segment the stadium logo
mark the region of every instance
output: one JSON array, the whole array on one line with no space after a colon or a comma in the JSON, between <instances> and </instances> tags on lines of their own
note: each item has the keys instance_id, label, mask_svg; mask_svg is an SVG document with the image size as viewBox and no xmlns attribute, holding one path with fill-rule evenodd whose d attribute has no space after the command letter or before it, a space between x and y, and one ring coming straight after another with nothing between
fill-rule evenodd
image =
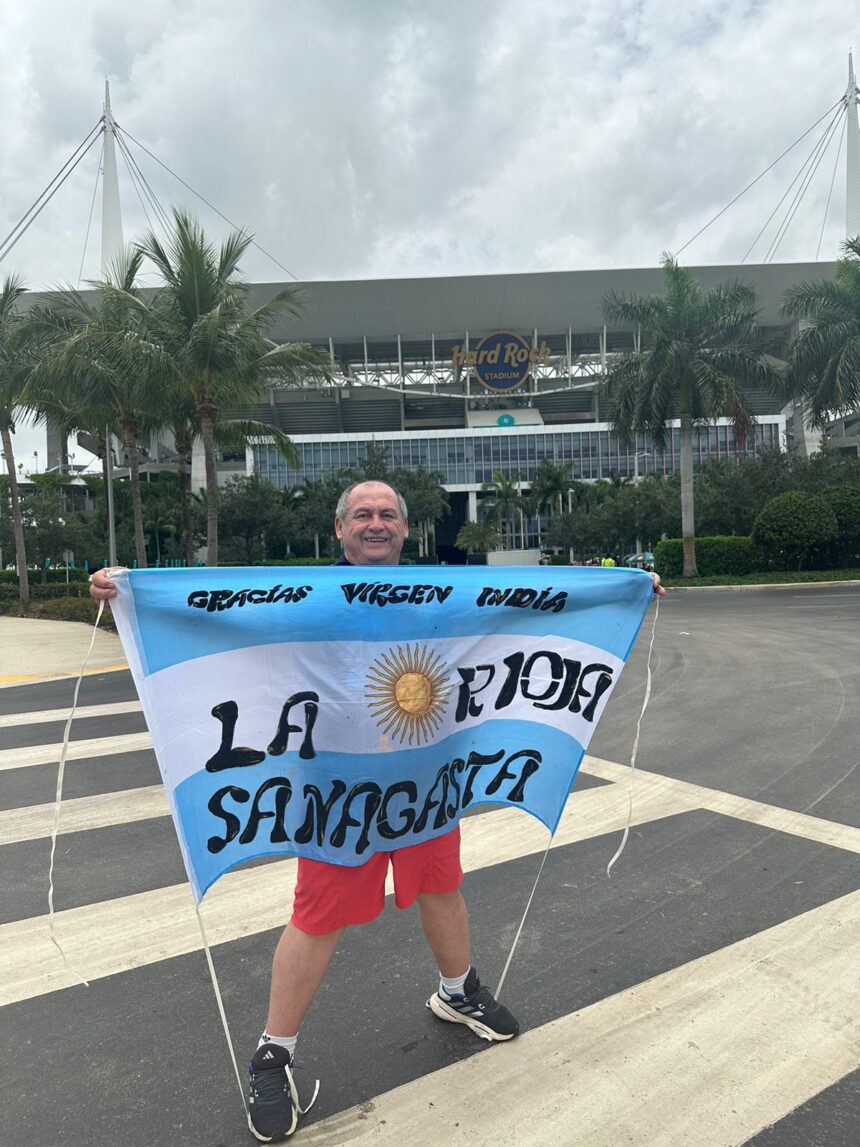
<instances>
[{"instance_id":1,"label":"stadium logo","mask_svg":"<svg viewBox=\"0 0 860 1147\"><path fill-rule=\"evenodd\" d=\"M544 341L536 348L520 335L505 331L497 331L486 335L473 351L461 345L454 346L452 354L452 366L470 368L478 381L487 389L499 393L508 393L522 385L528 377L534 365L538 363L546 364L549 360L549 345Z\"/></svg>"}]
</instances>

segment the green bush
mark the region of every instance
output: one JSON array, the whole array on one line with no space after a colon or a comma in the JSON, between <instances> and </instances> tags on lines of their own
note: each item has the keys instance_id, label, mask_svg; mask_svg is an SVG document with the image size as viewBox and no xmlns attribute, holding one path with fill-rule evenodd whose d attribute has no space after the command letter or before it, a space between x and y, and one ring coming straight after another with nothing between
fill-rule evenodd
<instances>
[{"instance_id":1,"label":"green bush","mask_svg":"<svg viewBox=\"0 0 860 1147\"><path fill-rule=\"evenodd\" d=\"M793 489L778 495L767 502L756 518L753 527L753 540L762 551L767 562L776 569L800 568L803 563L814 565L826 559L828 549L840 534L836 515L826 499Z\"/></svg>"},{"instance_id":2,"label":"green bush","mask_svg":"<svg viewBox=\"0 0 860 1147\"><path fill-rule=\"evenodd\" d=\"M30 581L30 601L54 599L77 598L88 597L88 583L70 583L69 586L53 584L44 585ZM17 581L12 584L0 582L0 602L12 601L17 602L19 598L19 587Z\"/></svg>"},{"instance_id":3,"label":"green bush","mask_svg":"<svg viewBox=\"0 0 860 1147\"><path fill-rule=\"evenodd\" d=\"M730 535L696 538L696 557L699 576L706 577L723 575L744 576L760 568L761 556L751 537ZM663 576L672 578L681 577L683 566L683 544L681 539L668 539L657 544L654 551L656 569Z\"/></svg>"},{"instance_id":4,"label":"green bush","mask_svg":"<svg viewBox=\"0 0 860 1147\"><path fill-rule=\"evenodd\" d=\"M97 604L88 598L60 598L31 602L27 615L28 617L46 620L73 621L94 624L98 610ZM115 629L111 615L105 610L99 628Z\"/></svg>"},{"instance_id":5,"label":"green bush","mask_svg":"<svg viewBox=\"0 0 860 1147\"><path fill-rule=\"evenodd\" d=\"M49 585L66 584L66 568L56 569L46 570L46 580ZM18 586L18 575L16 570L10 569L0 570L0 588L9 585ZM68 570L69 583L88 582L89 575L87 571L77 568ZM39 569L29 569L29 578L31 586L41 582L42 574Z\"/></svg>"},{"instance_id":6,"label":"green bush","mask_svg":"<svg viewBox=\"0 0 860 1147\"><path fill-rule=\"evenodd\" d=\"M681 539L665 539L656 544L654 548L654 565L657 572L663 577L675 578L682 576L683 564L683 544Z\"/></svg>"},{"instance_id":7,"label":"green bush","mask_svg":"<svg viewBox=\"0 0 860 1147\"><path fill-rule=\"evenodd\" d=\"M860 488L848 486L832 486L822 490L819 495L831 508L836 518L838 529L838 536L830 545L828 551L829 563L835 567L856 565L860 556Z\"/></svg>"}]
</instances>

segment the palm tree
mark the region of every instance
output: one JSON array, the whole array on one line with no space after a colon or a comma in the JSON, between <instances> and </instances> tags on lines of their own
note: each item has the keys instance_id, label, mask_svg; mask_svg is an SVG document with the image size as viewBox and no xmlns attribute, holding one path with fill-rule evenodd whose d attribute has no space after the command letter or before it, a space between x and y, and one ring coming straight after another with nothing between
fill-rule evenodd
<instances>
[{"instance_id":1,"label":"palm tree","mask_svg":"<svg viewBox=\"0 0 860 1147\"><path fill-rule=\"evenodd\" d=\"M560 514L564 512L564 499L571 487L571 471L573 466L572 462L557 464L544 458L539 461L535 478L532 489L540 494L539 506L541 510L549 506L553 514Z\"/></svg>"},{"instance_id":2,"label":"palm tree","mask_svg":"<svg viewBox=\"0 0 860 1147\"><path fill-rule=\"evenodd\" d=\"M136 283L143 257L141 252L130 250L115 259L104 280L94 281L95 299L91 301L72 289L60 294L49 308L34 308L32 320L38 330L53 340L28 382L26 394L29 401L55 416L68 428L86 429L104 441L105 455L110 443L104 427L120 436L128 459L136 557L139 567L145 568L147 564L140 485L140 438L162 421L165 396L163 382L147 368L135 351L139 339L146 339Z\"/></svg>"},{"instance_id":3,"label":"palm tree","mask_svg":"<svg viewBox=\"0 0 860 1147\"><path fill-rule=\"evenodd\" d=\"M218 498L216 468L217 425L226 420L234 421L236 434L268 436L294 465L298 462L291 441L279 428L252 419L230 420L230 412L257 402L270 386L294 384L309 377L329 379L328 356L303 344L273 345L265 335L274 317L300 315L303 298L295 288L287 287L253 312L247 305L247 285L239 278L239 261L254 238L247 232L234 232L216 249L190 215L175 208L173 233L166 247L153 232L146 236L138 249L155 264L165 283L151 303L145 303L150 342L137 344L136 350L147 359L148 365L190 396L193 415L204 450L207 508L207 562L216 566L218 559Z\"/></svg>"},{"instance_id":4,"label":"palm tree","mask_svg":"<svg viewBox=\"0 0 860 1147\"><path fill-rule=\"evenodd\" d=\"M842 247L844 254L837 262L833 279L805 282L789 288L784 295L783 312L787 317L807 321L793 339L788 356L790 381L810 424L820 430L829 419L855 410L860 404L860 236L845 241Z\"/></svg>"},{"instance_id":5,"label":"palm tree","mask_svg":"<svg viewBox=\"0 0 860 1147\"><path fill-rule=\"evenodd\" d=\"M26 290L17 276L6 276L0 289L0 438L8 476L11 512L19 583L19 614L24 615L29 604L29 584L23 524L11 434L14 430L13 413L20 400L24 368L21 354L26 333L25 323L17 308L17 303Z\"/></svg>"},{"instance_id":6,"label":"palm tree","mask_svg":"<svg viewBox=\"0 0 860 1147\"><path fill-rule=\"evenodd\" d=\"M174 536L177 531L172 517L162 509L154 506L143 526L155 545L157 564L161 563L161 538Z\"/></svg>"},{"instance_id":7,"label":"palm tree","mask_svg":"<svg viewBox=\"0 0 860 1147\"><path fill-rule=\"evenodd\" d=\"M758 348L754 289L741 283L729 283L704 291L691 273L668 254L662 257L665 291L663 295L626 297L613 292L603 301L606 317L641 327L641 350L623 356L607 373L605 388L611 403L613 430L626 440L638 431L649 432L660 448L665 444L668 421L677 416L680 420L680 464L684 577L696 576L692 448L692 426L723 416L732 419L737 441L743 441L754 423L743 391L746 386L774 386L775 372Z\"/></svg>"},{"instance_id":8,"label":"palm tree","mask_svg":"<svg viewBox=\"0 0 860 1147\"><path fill-rule=\"evenodd\" d=\"M497 526L489 520L481 522L466 522L460 529L455 540L455 547L473 553L484 554L491 550L499 548L501 541Z\"/></svg>"},{"instance_id":9,"label":"palm tree","mask_svg":"<svg viewBox=\"0 0 860 1147\"><path fill-rule=\"evenodd\" d=\"M504 522L509 525L512 538L515 534L515 524L516 516L523 508L520 484L522 477L520 473L510 476L501 471L494 471L492 480L483 483L481 489L488 494L481 502L483 514L499 528Z\"/></svg>"}]
</instances>

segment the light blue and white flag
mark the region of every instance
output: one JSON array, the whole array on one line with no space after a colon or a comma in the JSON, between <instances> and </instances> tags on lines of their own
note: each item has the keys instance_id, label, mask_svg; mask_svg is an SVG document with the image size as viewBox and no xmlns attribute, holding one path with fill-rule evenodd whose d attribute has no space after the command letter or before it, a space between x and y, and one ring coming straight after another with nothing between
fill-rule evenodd
<instances>
[{"instance_id":1,"label":"light blue and white flag","mask_svg":"<svg viewBox=\"0 0 860 1147\"><path fill-rule=\"evenodd\" d=\"M651 578L637 570L550 567L365 567L360 566L126 571L117 575L114 614L150 730L192 887L197 901L220 875L244 861L270 854L300 855L343 865L360 865L375 853L418 843L453 829L464 809L486 801L522 808L554 831L586 748L618 678L652 596Z\"/></svg>"}]
</instances>

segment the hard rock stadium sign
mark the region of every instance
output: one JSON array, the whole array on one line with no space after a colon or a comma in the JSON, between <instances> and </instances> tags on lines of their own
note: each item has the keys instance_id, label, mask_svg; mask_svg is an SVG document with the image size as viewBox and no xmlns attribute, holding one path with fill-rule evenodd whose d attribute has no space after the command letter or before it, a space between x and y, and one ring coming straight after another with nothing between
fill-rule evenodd
<instances>
[{"instance_id":1,"label":"hard rock stadium sign","mask_svg":"<svg viewBox=\"0 0 860 1147\"><path fill-rule=\"evenodd\" d=\"M534 347L520 335L505 330L488 333L473 350L457 344L452 350L452 364L455 369L465 367L472 370L478 382L489 390L498 393L508 393L520 387L528 377L534 365L538 363L545 364L549 361L549 346L545 341Z\"/></svg>"}]
</instances>

